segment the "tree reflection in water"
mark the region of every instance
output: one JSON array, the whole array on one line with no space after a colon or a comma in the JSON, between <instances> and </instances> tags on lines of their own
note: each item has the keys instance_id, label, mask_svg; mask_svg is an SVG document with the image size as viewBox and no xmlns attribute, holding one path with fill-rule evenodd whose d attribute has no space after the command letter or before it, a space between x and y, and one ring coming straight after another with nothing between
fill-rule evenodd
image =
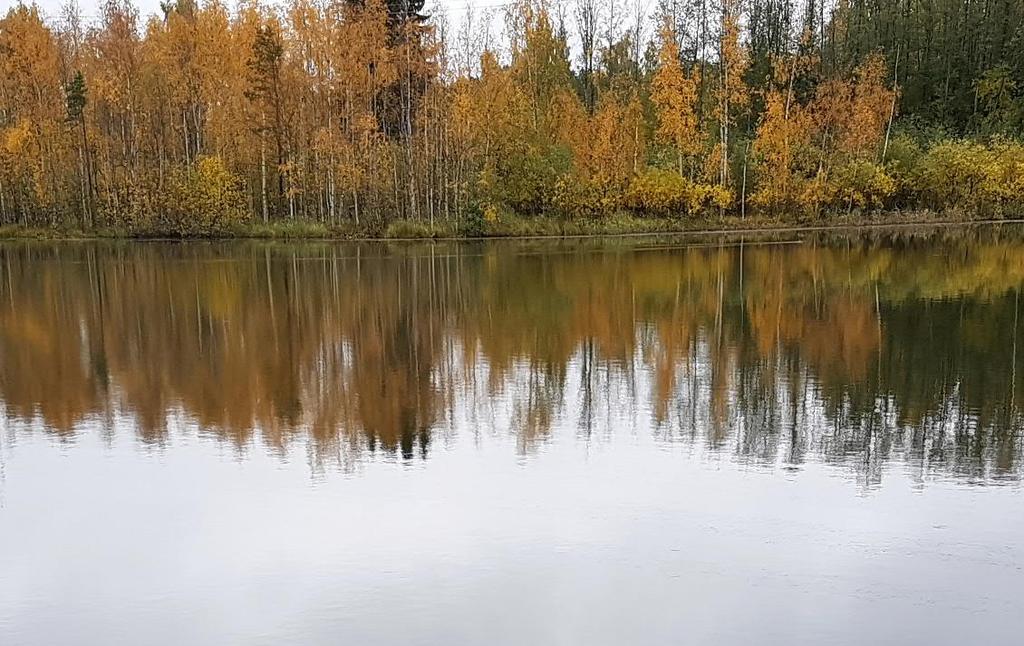
<instances>
[{"instance_id":1,"label":"tree reflection in water","mask_svg":"<svg viewBox=\"0 0 1024 646\"><path fill-rule=\"evenodd\" d=\"M125 418L143 443L169 443L187 425L241 448L257 444L284 454L293 442L308 442L316 467L347 466L382 451L405 460L429 459L433 443L481 433L514 433L517 448L527 455L558 432L576 432L593 441L628 428L653 434L659 441L687 443L749 463L797 466L809 459L841 464L873 483L886 463L899 463L924 478L934 474L987 483L1020 478L1022 379L1017 368L1018 291L1024 279L1024 237L1019 229L1004 227L849 235L823 232L794 240L727 238L449 244L323 244L6 243L0 246L0 394L9 426L70 438L98 427L111 434Z\"/></svg>"}]
</instances>

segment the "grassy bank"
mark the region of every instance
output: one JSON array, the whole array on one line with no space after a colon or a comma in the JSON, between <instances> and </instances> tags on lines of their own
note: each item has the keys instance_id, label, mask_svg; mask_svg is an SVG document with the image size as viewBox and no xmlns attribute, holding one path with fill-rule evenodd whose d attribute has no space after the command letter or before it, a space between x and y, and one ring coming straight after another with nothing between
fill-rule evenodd
<instances>
[{"instance_id":1,"label":"grassy bank","mask_svg":"<svg viewBox=\"0 0 1024 646\"><path fill-rule=\"evenodd\" d=\"M59 227L0 226L0 239L80 240L103 239L220 239L315 240L399 240L605 236L732 231L768 231L784 229L846 228L846 227L1012 221L1008 220L982 220L965 213L916 211L893 213L855 214L812 219L783 219L760 216L743 218L734 216L707 218L640 218L626 214L594 219L576 219L506 216L496 221L486 223L471 234L452 223L435 223L396 220L383 229L362 227L350 223L334 224L297 220L290 220L271 223L254 222L241 224L207 235L169 235L162 232L107 228L88 230Z\"/></svg>"}]
</instances>

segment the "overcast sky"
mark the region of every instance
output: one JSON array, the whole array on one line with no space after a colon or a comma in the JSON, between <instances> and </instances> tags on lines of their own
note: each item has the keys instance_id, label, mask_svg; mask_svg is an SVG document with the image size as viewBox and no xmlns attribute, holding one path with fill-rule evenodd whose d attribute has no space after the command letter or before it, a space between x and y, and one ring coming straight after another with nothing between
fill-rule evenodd
<instances>
[{"instance_id":1,"label":"overcast sky","mask_svg":"<svg viewBox=\"0 0 1024 646\"><path fill-rule=\"evenodd\" d=\"M427 0L428 13L432 12L430 8L443 7L454 22L466 12L467 4L479 8L474 11L502 6L505 0ZM66 4L67 0L33 0L47 16L56 16L59 12L62 5ZM132 0L140 10L141 15L145 18L153 14L159 14L160 0ZM98 7L104 0L77 0L82 12L87 18L92 18L98 15ZM18 4L18 0L0 0L0 14L5 14L9 8ZM236 0L224 0L229 7L234 6ZM23 4L33 4L32 0L25 0Z\"/></svg>"},{"instance_id":2,"label":"overcast sky","mask_svg":"<svg viewBox=\"0 0 1024 646\"><path fill-rule=\"evenodd\" d=\"M479 38L479 29L485 13L491 15L488 39L492 44L502 42L504 20L503 11L513 0L426 0L425 14L434 15L443 12L448 16L449 34L455 34L471 10L473 17L474 31ZM575 0L552 0L555 10L568 22L570 54L574 60L580 53L578 40L574 37L573 10ZM606 0L615 4L627 17L634 11L637 2L642 8L649 21L656 0ZM69 0L21 0L25 4L35 4L40 7L47 18L55 19L59 16L61 8ZM133 4L138 7L142 18L139 24L144 25L150 15L160 15L160 0L132 0ZM98 19L99 6L106 0L77 0L81 13L87 24ZM18 4L20 0L0 0L0 17L10 8ZM238 0L221 0L229 7L234 8ZM644 36L649 37L652 29L650 25L644 27ZM275 0L261 0L268 4L276 4ZM604 4L599 0L597 4L600 12ZM629 18L626 17L622 28L626 29ZM202 4L205 0L197 0Z\"/></svg>"},{"instance_id":3,"label":"overcast sky","mask_svg":"<svg viewBox=\"0 0 1024 646\"><path fill-rule=\"evenodd\" d=\"M474 32L478 32L484 14L488 13L491 17L488 33L490 42L500 42L502 37L503 17L503 9L511 0L426 0L425 14L435 15L442 11L448 18L449 33L454 34L461 26L466 16L471 12L473 16ZM59 16L61 9L69 0L20 0L24 4L36 4L47 18L55 19ZM131 0L139 10L141 17L140 26L144 25L150 15L161 15L160 0ZM80 11L87 25L99 17L99 6L106 0L77 0ZM19 4L19 0L0 0L0 16L5 15L9 8ZM239 0L221 0L232 10ZM262 4L277 4L276 0L261 0ZM575 45L570 38L570 50L576 52ZM572 0L562 0L562 2L572 2ZM644 3L650 0L639 0ZM197 0L202 4L205 0Z\"/></svg>"}]
</instances>

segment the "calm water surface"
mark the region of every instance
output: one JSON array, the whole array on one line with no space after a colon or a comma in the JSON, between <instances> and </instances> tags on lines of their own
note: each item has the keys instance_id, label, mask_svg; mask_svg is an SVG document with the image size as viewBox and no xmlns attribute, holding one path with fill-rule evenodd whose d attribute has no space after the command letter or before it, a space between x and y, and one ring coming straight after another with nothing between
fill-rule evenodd
<instances>
[{"instance_id":1,"label":"calm water surface","mask_svg":"<svg viewBox=\"0 0 1024 646\"><path fill-rule=\"evenodd\" d=\"M678 644L1020 644L1024 638L1024 509L1021 487L1024 372L1018 292L1024 282L1024 229L992 227L755 238L687 238L471 244L84 244L0 243L0 644Z\"/></svg>"}]
</instances>

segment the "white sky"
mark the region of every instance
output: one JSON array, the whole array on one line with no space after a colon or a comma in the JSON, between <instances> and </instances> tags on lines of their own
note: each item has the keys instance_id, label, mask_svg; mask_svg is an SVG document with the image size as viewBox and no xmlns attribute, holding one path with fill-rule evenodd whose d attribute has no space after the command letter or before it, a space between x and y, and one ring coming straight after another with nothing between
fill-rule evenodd
<instances>
[{"instance_id":1,"label":"white sky","mask_svg":"<svg viewBox=\"0 0 1024 646\"><path fill-rule=\"evenodd\" d=\"M473 6L476 13L492 8L496 9L504 6L507 0L427 0L427 10L430 14L434 8L443 7L454 24L465 12L468 5ZM160 13L160 0L133 0L133 4L138 7L143 18ZM49 18L59 14L61 6L65 4L67 0L34 0L34 4L38 5ZM83 15L88 19L95 18L98 14L98 8L103 0L77 0ZM5 14L9 8L19 4L18 0L0 0L0 15ZM225 0L225 4L231 7L235 4L234 0ZM33 0L25 0L22 4L33 4Z\"/></svg>"},{"instance_id":2,"label":"white sky","mask_svg":"<svg viewBox=\"0 0 1024 646\"><path fill-rule=\"evenodd\" d=\"M459 31L467 15L473 15L474 40L482 43L479 31L485 14L491 14L486 39L492 43L501 42L503 27L503 8L510 4L510 0L426 0L425 12L429 15L437 15L441 11L447 15L448 32L454 37ZM67 0L5 0L0 0L0 16L4 15L12 7L20 3L37 5L47 19L56 19ZM106 0L77 0L81 15L87 25L98 20L100 6ZM161 15L160 0L131 0L140 11L140 27L153 15ZM232 10L239 0L222 0ZM267 4L280 4L275 0L260 0ZM557 2L568 3L574 0L553 0ZM570 49L575 53L576 47L570 42ZM201 5L206 0L198 0ZM649 0L638 0L645 3Z\"/></svg>"},{"instance_id":3,"label":"white sky","mask_svg":"<svg viewBox=\"0 0 1024 646\"><path fill-rule=\"evenodd\" d=\"M437 16L440 11L447 15L448 30L452 38L456 37L466 16L472 11L474 39L478 46L482 44L480 31L485 15L491 15L486 40L492 44L501 44L504 24L503 11L513 0L426 0L425 14ZM599 20L603 20L604 10L611 5L623 19L622 28L626 28L638 4L649 21L656 0L598 0ZM565 19L569 32L570 55L574 60L580 53L579 44L574 36L575 21L573 9L576 0L550 0L553 12ZM69 0L20 0L24 4L36 4L48 19L57 19L61 9ZM84 22L88 24L98 19L100 6L104 0L77 0ZM144 25L150 15L160 15L160 0L131 0L139 10L141 18L140 24ZM19 4L19 0L0 0L0 16L5 15L8 9ZM233 8L239 0L222 0L229 8ZM653 28L649 24L644 26L644 36L649 37ZM276 0L261 0L267 4L277 4ZM206 0L197 0L202 4Z\"/></svg>"}]
</instances>

